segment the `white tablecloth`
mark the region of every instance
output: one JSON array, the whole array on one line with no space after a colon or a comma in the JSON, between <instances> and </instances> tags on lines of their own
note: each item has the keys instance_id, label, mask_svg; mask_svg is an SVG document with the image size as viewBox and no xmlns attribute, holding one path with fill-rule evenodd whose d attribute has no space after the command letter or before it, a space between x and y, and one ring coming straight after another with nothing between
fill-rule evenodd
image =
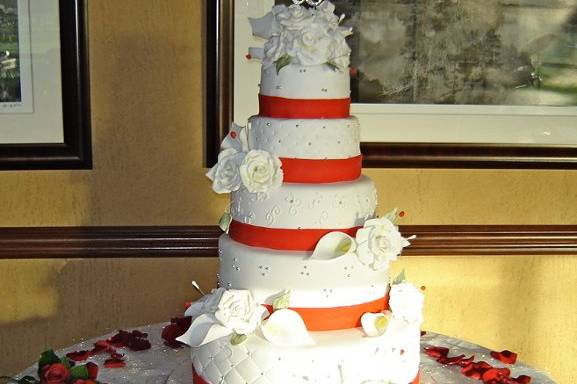
<instances>
[{"instance_id":1,"label":"white tablecloth","mask_svg":"<svg viewBox=\"0 0 577 384\"><path fill-rule=\"evenodd\" d=\"M161 338L161 330L167 324L156 324L137 328L143 332L148 333L152 348L146 351L133 352L120 348L119 353L125 354L125 359L127 364L125 368L108 369L103 367L104 360L108 358L108 354L97 355L89 359L100 366L98 380L110 384L192 384L190 353L188 348L183 348L176 350L165 346ZM475 354L475 361L483 360L496 367L505 367L489 355L490 351L477 345L446 336L432 333L427 333L422 339L421 347L434 346L450 347L450 357L463 354L468 357ZM460 372L460 368L443 366L422 353L421 360L421 384L478 384L482 382L464 377ZM536 370L522 363L518 363L512 366L506 365L512 372L512 376L527 375L533 378L532 384L556 384L544 373ZM60 357L69 352L84 350L91 350L95 341L105 339L112 335L107 335L86 341L56 352ZM17 376L35 375L37 367L33 366Z\"/></svg>"}]
</instances>

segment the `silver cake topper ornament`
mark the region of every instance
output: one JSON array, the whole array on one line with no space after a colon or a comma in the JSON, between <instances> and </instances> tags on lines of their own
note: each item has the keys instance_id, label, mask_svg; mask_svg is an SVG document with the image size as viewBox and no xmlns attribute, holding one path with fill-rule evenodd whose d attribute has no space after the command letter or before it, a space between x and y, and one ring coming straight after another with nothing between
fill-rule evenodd
<instances>
[{"instance_id":1,"label":"silver cake topper ornament","mask_svg":"<svg viewBox=\"0 0 577 384\"><path fill-rule=\"evenodd\" d=\"M320 5L324 0L316 0L318 1L312 0L292 0L294 4L299 5L300 5L306 2L308 5L313 6L315 7Z\"/></svg>"}]
</instances>

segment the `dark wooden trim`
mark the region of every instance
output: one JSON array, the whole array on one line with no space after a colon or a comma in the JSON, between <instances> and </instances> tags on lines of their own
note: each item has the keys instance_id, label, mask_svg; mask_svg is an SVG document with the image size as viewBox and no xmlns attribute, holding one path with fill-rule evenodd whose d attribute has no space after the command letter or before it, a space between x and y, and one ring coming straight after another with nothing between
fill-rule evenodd
<instances>
[{"instance_id":1,"label":"dark wooden trim","mask_svg":"<svg viewBox=\"0 0 577 384\"><path fill-rule=\"evenodd\" d=\"M60 33L61 51L62 96L64 143L32 144L0 144L0 170L74 169L92 169L91 140L90 101L88 54L87 0L59 0Z\"/></svg>"},{"instance_id":2,"label":"dark wooden trim","mask_svg":"<svg viewBox=\"0 0 577 384\"><path fill-rule=\"evenodd\" d=\"M218 238L222 232L215 226L181 226L179 227L71 227L49 228L0 228L0 259L89 258L173 257L213 257L217 256ZM401 228L405 235L418 235L409 248L403 254L410 256L476 255L536 255L577 254L577 225L541 226L464 226L405 226Z\"/></svg>"},{"instance_id":3,"label":"dark wooden trim","mask_svg":"<svg viewBox=\"0 0 577 384\"><path fill-rule=\"evenodd\" d=\"M234 117L234 94L233 90L234 74L234 0L204 0L206 18L205 41L205 74L206 82L205 115L206 165L210 167L216 164L221 142L228 132Z\"/></svg>"},{"instance_id":4,"label":"dark wooden trim","mask_svg":"<svg viewBox=\"0 0 577 384\"><path fill-rule=\"evenodd\" d=\"M363 142L361 146L363 157L363 166L369 168L464 168L489 169L577 169L577 146L565 145L511 145L489 144L397 143Z\"/></svg>"},{"instance_id":5,"label":"dark wooden trim","mask_svg":"<svg viewBox=\"0 0 577 384\"><path fill-rule=\"evenodd\" d=\"M361 145L364 158L364 167L373 168L461 168L484 169L577 169L577 146L573 145L488 144L444 143L401 143L365 142ZM207 97L205 130L206 134L206 150L207 166L212 166L216 161L221 141L223 140L233 119L234 75L234 0L204 0L208 3L207 22L209 27L206 31L207 69Z\"/></svg>"}]
</instances>

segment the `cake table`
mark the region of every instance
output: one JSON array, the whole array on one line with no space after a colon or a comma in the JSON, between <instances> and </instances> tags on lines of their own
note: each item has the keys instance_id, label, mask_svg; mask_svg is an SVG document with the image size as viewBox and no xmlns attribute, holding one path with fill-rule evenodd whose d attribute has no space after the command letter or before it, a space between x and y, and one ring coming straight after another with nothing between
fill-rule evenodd
<instances>
[{"instance_id":1,"label":"cake table","mask_svg":"<svg viewBox=\"0 0 577 384\"><path fill-rule=\"evenodd\" d=\"M164 345L160 336L162 329L166 324L157 324L137 328L143 332L147 333L153 348L142 352L133 352L126 350L122 350L128 365L124 368L109 369L102 367L103 360L107 355L95 356L89 360L101 365L98 379L104 383L114 384L192 384L192 374L189 349L187 347L175 350ZM504 366L490 356L488 349L471 343L446 336L427 332L421 339L421 349L430 346L450 347L450 355L475 355L475 361L483 360L497 367ZM421 384L458 384L465 383L478 384L483 382L463 377L458 368L443 366L422 353L421 358ZM510 366L513 376L526 375L533 377L532 384L556 384L546 374L521 363ZM105 339L111 335L107 335L82 342L57 352L58 356L70 352L91 349L95 341ZM32 366L17 376L35 375L36 367Z\"/></svg>"}]
</instances>

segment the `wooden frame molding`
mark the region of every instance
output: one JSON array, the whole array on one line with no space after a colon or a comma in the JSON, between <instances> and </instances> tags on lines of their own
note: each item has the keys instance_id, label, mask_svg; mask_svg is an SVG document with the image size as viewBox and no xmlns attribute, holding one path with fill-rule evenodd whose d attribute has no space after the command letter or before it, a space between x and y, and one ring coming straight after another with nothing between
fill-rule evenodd
<instances>
[{"instance_id":1,"label":"wooden frame molding","mask_svg":"<svg viewBox=\"0 0 577 384\"><path fill-rule=\"evenodd\" d=\"M40 228L0 228L0 259L94 258L173 257L217 257L218 238L221 233L218 227L208 226L181 226L177 227L62 227ZM538 255L577 254L577 225L539 226L504 226L486 225L478 226L464 225L462 226L404 226L400 228L404 234L418 236L404 253L408 256L481 255Z\"/></svg>"}]
</instances>

